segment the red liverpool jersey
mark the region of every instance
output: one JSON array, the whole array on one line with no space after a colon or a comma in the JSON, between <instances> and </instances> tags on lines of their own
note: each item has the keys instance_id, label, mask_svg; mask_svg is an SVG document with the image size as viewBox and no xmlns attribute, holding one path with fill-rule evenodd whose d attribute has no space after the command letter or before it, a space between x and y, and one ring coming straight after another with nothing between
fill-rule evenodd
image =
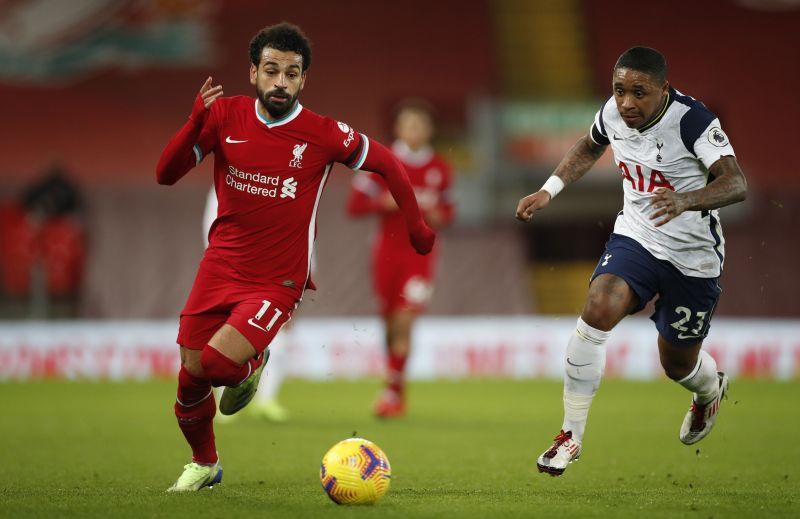
<instances>
[{"instance_id":1,"label":"red liverpool jersey","mask_svg":"<svg viewBox=\"0 0 800 519\"><path fill-rule=\"evenodd\" d=\"M257 113L257 99L245 96L218 99L214 104L194 149L198 164L209 153L214 152L214 179L219 211L209 233L209 244L200 267L221 273L235 283L257 287L284 287L278 291L293 297L294 301L283 301L289 306L299 301L309 280L311 258L316 230L316 215L321 195L334 161L358 170L368 154L369 140L345 124L317 114L297 104L284 118L270 122Z\"/></svg>"},{"instance_id":2,"label":"red liverpool jersey","mask_svg":"<svg viewBox=\"0 0 800 519\"><path fill-rule=\"evenodd\" d=\"M422 215L437 208L444 217L444 225L452 220L454 209L450 189L452 180L450 166L430 148L424 148L415 152L411 150L402 141L396 141L392 147L393 154L403 163L416 196ZM376 245L376 254L407 254L411 261L434 262L434 253L424 256L418 255L411 245L405 229L404 217L399 210L384 211L380 206L380 200L388 195L388 188L379 176L367 173L362 173L353 179L353 190L349 203L349 209L352 214L363 214L369 212L377 212L381 215L380 232Z\"/></svg>"}]
</instances>

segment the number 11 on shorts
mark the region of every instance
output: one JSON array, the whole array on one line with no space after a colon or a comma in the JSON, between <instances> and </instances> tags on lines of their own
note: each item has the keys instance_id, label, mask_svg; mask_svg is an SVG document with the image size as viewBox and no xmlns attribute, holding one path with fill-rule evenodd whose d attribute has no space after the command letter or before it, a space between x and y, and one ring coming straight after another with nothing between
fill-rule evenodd
<instances>
[{"instance_id":1,"label":"number 11 on shorts","mask_svg":"<svg viewBox=\"0 0 800 519\"><path fill-rule=\"evenodd\" d=\"M261 309L256 313L254 317L249 319L248 323L253 326L268 332L283 313L280 309L276 308L274 309L274 313L268 323L264 327L257 322L261 321L267 311L271 305L271 301L263 300Z\"/></svg>"}]
</instances>

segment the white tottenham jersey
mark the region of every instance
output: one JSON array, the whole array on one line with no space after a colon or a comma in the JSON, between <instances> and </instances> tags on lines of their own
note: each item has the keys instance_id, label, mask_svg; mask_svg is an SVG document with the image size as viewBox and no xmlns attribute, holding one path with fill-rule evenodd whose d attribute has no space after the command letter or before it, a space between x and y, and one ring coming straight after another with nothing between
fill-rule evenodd
<instances>
[{"instance_id":1,"label":"white tottenham jersey","mask_svg":"<svg viewBox=\"0 0 800 519\"><path fill-rule=\"evenodd\" d=\"M618 112L614 98L610 98L598 112L590 131L591 138L599 145L611 145L615 162L623 177L624 205L616 220L614 232L634 239L657 258L669 261L686 276L706 278L718 277L721 273L724 259L724 241L717 210L703 211L686 211L661 227L656 227L650 217L655 212L650 205L653 191L661 186L681 193L696 190L707 186L710 166L723 156L736 156L718 120L701 102L670 88L666 105L654 120L641 129L629 129Z\"/></svg>"}]
</instances>

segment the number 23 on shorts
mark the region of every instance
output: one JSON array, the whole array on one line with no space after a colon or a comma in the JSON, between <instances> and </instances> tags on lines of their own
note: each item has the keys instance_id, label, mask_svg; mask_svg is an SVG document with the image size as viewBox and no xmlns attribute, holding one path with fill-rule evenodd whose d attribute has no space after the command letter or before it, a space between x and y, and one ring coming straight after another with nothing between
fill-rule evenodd
<instances>
[{"instance_id":1,"label":"number 23 on shorts","mask_svg":"<svg viewBox=\"0 0 800 519\"><path fill-rule=\"evenodd\" d=\"M699 311L694 314L694 326L690 331L689 326L693 316L693 312L688 308L684 306L679 306L675 308L675 312L683 317L676 322L670 323L672 327L680 332L678 336L679 339L702 338L706 322L707 311ZM690 332L688 335L686 332Z\"/></svg>"}]
</instances>

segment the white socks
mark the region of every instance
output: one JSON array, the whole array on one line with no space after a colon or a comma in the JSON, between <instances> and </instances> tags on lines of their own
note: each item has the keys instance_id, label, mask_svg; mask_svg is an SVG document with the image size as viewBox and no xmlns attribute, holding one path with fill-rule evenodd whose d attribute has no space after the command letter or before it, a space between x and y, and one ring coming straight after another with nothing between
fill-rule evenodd
<instances>
[{"instance_id":1,"label":"white socks","mask_svg":"<svg viewBox=\"0 0 800 519\"><path fill-rule=\"evenodd\" d=\"M684 378L677 381L680 385L698 395L695 400L698 404L704 404L709 402L715 398L719 389L719 381L717 375L717 365L714 358L704 350L701 350L698 355L698 359L697 364L690 374Z\"/></svg>"},{"instance_id":2,"label":"white socks","mask_svg":"<svg viewBox=\"0 0 800 519\"><path fill-rule=\"evenodd\" d=\"M605 357L606 353L604 345L611 333L588 326L579 316L577 323L576 331L569 340L566 351L564 387L564 421L562 427L563 431L572 431L573 439L581 443L585 428L589 409L592 400L599 387L605 364Z\"/></svg>"},{"instance_id":3,"label":"white socks","mask_svg":"<svg viewBox=\"0 0 800 519\"><path fill-rule=\"evenodd\" d=\"M572 431L572 438L578 442L582 442L589 410L593 398L599 388L605 365L606 352L604 344L611 333L595 329L578 317L576 330L569 340L566 351L564 387L564 419L562 427L563 431ZM698 356L697 364L690 374L677 382L682 386L696 394L695 401L700 404L708 403L717 396L719 385L716 362L712 356L702 349Z\"/></svg>"}]
</instances>

